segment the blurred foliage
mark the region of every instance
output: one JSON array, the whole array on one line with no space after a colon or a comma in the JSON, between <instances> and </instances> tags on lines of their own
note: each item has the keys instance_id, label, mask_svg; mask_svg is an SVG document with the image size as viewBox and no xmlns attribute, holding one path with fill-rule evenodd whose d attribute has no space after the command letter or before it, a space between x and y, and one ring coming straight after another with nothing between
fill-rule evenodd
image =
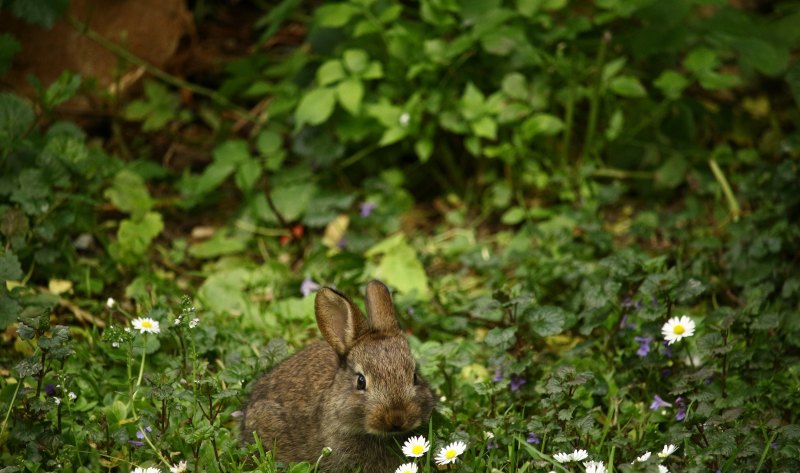
<instances>
[{"instance_id":1,"label":"blurred foliage","mask_svg":"<svg viewBox=\"0 0 800 473\"><path fill-rule=\"evenodd\" d=\"M210 78L216 98L154 79L145 80L140 98L111 97L112 113L103 127L67 122L58 107L77 95L99 92L69 71L47 86L33 78L34 98L0 92L0 316L0 419L0 462L7 471L90 471L176 464L212 471L311 471L311 465L277 466L261 445L239 446L237 417L252 380L316 336L312 290L324 283L355 296L372 277L389 284L423 373L441 397L430 429L434 445L461 439L470 446L455 468L465 471L541 471L558 469L551 455L582 448L621 471L654 471L661 458L632 464L633 458L671 443L680 449L663 462L672 471L796 471L800 469L799 378L800 236L799 156L800 80L800 7L796 2L491 0L341 1L316 4L285 0L271 7L230 2L195 2L197 21L212 22L215 10L258 7L249 53L227 63L222 73ZM0 9L31 23L51 27L68 3L60 1L0 3ZM697 324L697 333L673 345L662 344L661 327L670 317L688 314ZM21 45L11 34L1 34L0 72L8 70ZM130 329L135 316L160 321L160 333L144 335ZM299 25L304 35L293 43L288 32ZM220 96L243 109L224 108ZM656 395L669 405L650 407Z\"/></svg>"}]
</instances>

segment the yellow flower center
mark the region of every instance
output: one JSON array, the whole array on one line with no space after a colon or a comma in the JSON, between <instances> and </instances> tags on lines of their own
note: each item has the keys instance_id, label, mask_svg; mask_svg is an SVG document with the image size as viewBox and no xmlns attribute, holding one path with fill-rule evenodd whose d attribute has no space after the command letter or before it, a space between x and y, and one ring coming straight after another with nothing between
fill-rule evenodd
<instances>
[{"instance_id":1,"label":"yellow flower center","mask_svg":"<svg viewBox=\"0 0 800 473\"><path fill-rule=\"evenodd\" d=\"M446 452L445 457L448 459L452 459L456 457L457 455L457 453L455 449L451 449Z\"/></svg>"},{"instance_id":2,"label":"yellow flower center","mask_svg":"<svg viewBox=\"0 0 800 473\"><path fill-rule=\"evenodd\" d=\"M148 329L153 328L153 323L147 320L145 320L141 322L142 327Z\"/></svg>"},{"instance_id":3,"label":"yellow flower center","mask_svg":"<svg viewBox=\"0 0 800 473\"><path fill-rule=\"evenodd\" d=\"M414 445L411 450L412 450L412 453L416 455L422 454L424 449L422 445Z\"/></svg>"},{"instance_id":4,"label":"yellow flower center","mask_svg":"<svg viewBox=\"0 0 800 473\"><path fill-rule=\"evenodd\" d=\"M676 335L680 335L684 333L685 331L684 327L681 325L679 324L675 326L673 330Z\"/></svg>"}]
</instances>

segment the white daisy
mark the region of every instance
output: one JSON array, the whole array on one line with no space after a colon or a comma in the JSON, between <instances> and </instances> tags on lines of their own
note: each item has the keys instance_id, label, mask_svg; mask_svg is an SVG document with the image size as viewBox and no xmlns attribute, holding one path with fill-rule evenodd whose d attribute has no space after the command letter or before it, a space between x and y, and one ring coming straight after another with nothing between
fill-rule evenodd
<instances>
[{"instance_id":1,"label":"white daisy","mask_svg":"<svg viewBox=\"0 0 800 473\"><path fill-rule=\"evenodd\" d=\"M581 449L580 450L576 449L570 456L571 456L571 460L577 462L581 461L587 458L589 453L585 450Z\"/></svg>"},{"instance_id":2,"label":"white daisy","mask_svg":"<svg viewBox=\"0 0 800 473\"><path fill-rule=\"evenodd\" d=\"M416 464L414 463L407 463L399 466L395 471L395 473L416 473L418 472L418 468Z\"/></svg>"},{"instance_id":3,"label":"white daisy","mask_svg":"<svg viewBox=\"0 0 800 473\"><path fill-rule=\"evenodd\" d=\"M467 446L464 442L457 441L440 449L435 458L436 465L443 465L456 462L458 456L462 454L465 451Z\"/></svg>"},{"instance_id":4,"label":"white daisy","mask_svg":"<svg viewBox=\"0 0 800 473\"><path fill-rule=\"evenodd\" d=\"M134 473L161 473L160 469L153 467L141 468L143 467L137 467L131 472Z\"/></svg>"},{"instance_id":5,"label":"white daisy","mask_svg":"<svg viewBox=\"0 0 800 473\"><path fill-rule=\"evenodd\" d=\"M131 325L142 333L152 333L156 334L160 332L160 327L159 322L154 320L151 318L141 318L141 317L133 320Z\"/></svg>"},{"instance_id":6,"label":"white daisy","mask_svg":"<svg viewBox=\"0 0 800 473\"><path fill-rule=\"evenodd\" d=\"M669 472L668 468L663 465L659 464L658 467L659 473L669 473Z\"/></svg>"},{"instance_id":7,"label":"white daisy","mask_svg":"<svg viewBox=\"0 0 800 473\"><path fill-rule=\"evenodd\" d=\"M646 451L644 454L636 458L632 463L640 462L644 462L648 460L650 458L651 454L651 452L650 451Z\"/></svg>"},{"instance_id":8,"label":"white daisy","mask_svg":"<svg viewBox=\"0 0 800 473\"><path fill-rule=\"evenodd\" d=\"M671 318L662 326L662 334L670 346L673 343L679 341L683 338L693 336L695 329L695 323L692 319L685 315Z\"/></svg>"},{"instance_id":9,"label":"white daisy","mask_svg":"<svg viewBox=\"0 0 800 473\"><path fill-rule=\"evenodd\" d=\"M416 436L408 439L404 444L402 448L403 453L408 457L416 458L424 455L429 449L430 445L424 436Z\"/></svg>"},{"instance_id":10,"label":"white daisy","mask_svg":"<svg viewBox=\"0 0 800 473\"><path fill-rule=\"evenodd\" d=\"M677 446L673 444L669 444L664 446L661 452L658 453L658 457L663 459L667 457L676 451L678 448Z\"/></svg>"},{"instance_id":11,"label":"white daisy","mask_svg":"<svg viewBox=\"0 0 800 473\"><path fill-rule=\"evenodd\" d=\"M182 461L177 464L173 466L170 467L170 472L173 473L182 473L186 471L187 467L187 463L186 461Z\"/></svg>"},{"instance_id":12,"label":"white daisy","mask_svg":"<svg viewBox=\"0 0 800 473\"><path fill-rule=\"evenodd\" d=\"M553 457L557 462L562 463L566 463L572 461L572 457L570 453L560 452L555 454L554 453Z\"/></svg>"},{"instance_id":13,"label":"white daisy","mask_svg":"<svg viewBox=\"0 0 800 473\"><path fill-rule=\"evenodd\" d=\"M602 461L589 461L583 463L585 469L585 473L606 473L606 469Z\"/></svg>"}]
</instances>

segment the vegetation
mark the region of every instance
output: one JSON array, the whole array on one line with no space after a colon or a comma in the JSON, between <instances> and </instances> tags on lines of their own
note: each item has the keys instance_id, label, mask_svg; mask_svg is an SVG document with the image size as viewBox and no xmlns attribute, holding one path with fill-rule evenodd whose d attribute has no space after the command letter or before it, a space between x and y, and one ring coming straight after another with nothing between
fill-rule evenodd
<instances>
[{"instance_id":1,"label":"vegetation","mask_svg":"<svg viewBox=\"0 0 800 473\"><path fill-rule=\"evenodd\" d=\"M652 471L800 471L800 260L800 61L800 7L796 2L491 0L356 0L329 2L195 2L197 22L211 22L214 9L260 8L249 53L229 62L217 76L184 80L153 69L138 99L104 96L85 79L68 72L30 98L0 92L0 277L0 462L3 472L168 470L183 461L190 471L314 471L314 465L278 465L260 445L240 446L237 421L251 382L293 351L319 336L313 316L313 289L330 284L355 297L373 277L390 286L422 372L440 397L427 437L431 450L414 460L422 472L435 471L439 447L466 448L448 468L454 471L604 471ZM118 105L102 128L75 124L58 112L60 104L87 93ZM65 13L66 1L0 2L3 12L49 27ZM9 69L20 44L11 34L1 34L0 73ZM181 160L161 159L168 141L193 151ZM273 40L298 24L306 34L291 46ZM129 62L123 47L108 45Z\"/></svg>"}]
</instances>

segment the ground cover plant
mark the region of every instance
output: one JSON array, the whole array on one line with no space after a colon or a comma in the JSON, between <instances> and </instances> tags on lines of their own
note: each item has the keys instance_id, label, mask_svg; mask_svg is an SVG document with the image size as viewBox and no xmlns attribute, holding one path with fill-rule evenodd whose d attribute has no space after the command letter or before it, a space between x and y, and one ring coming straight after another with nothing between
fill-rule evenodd
<instances>
[{"instance_id":1,"label":"ground cover plant","mask_svg":"<svg viewBox=\"0 0 800 473\"><path fill-rule=\"evenodd\" d=\"M0 91L0 420L0 471L291 471L316 471L316 464L281 465L261 443L239 443L241 407L258 376L319 335L313 315L314 292L325 284L358 295L370 279L380 279L393 290L402 329L439 401L422 437L399 438L408 472L800 471L800 193L800 62L800 7L796 2L495 0L475 2L465 0L284 2L193 2L200 37L210 25L229 34L246 29L248 46L215 70L173 75L141 63L148 74L136 96L117 96L68 71L48 85L34 79L35 96ZM0 2L0 13L48 27L61 20L115 52L124 64L138 61L124 46L110 43L66 13L67 1ZM76 96L109 104L99 120L74 119L59 108ZM23 45L10 33L0 34L0 72L7 71Z\"/></svg>"}]
</instances>

